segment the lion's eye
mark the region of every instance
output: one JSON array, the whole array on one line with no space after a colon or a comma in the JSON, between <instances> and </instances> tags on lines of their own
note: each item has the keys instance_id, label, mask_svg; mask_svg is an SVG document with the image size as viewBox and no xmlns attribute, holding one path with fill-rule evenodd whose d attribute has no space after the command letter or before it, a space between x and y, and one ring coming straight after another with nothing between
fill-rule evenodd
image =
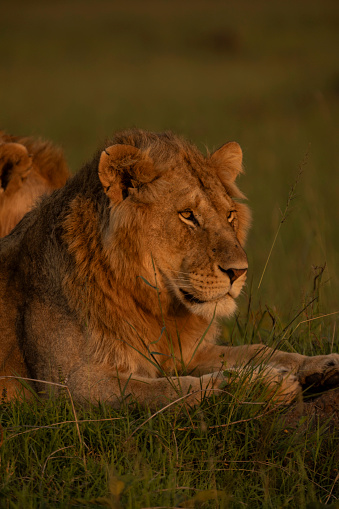
<instances>
[{"instance_id":1,"label":"lion's eye","mask_svg":"<svg viewBox=\"0 0 339 509\"><path fill-rule=\"evenodd\" d=\"M180 212L180 214L183 218L188 220L192 220L194 219L194 215L193 215L192 211L188 210L184 210L186 211Z\"/></svg>"},{"instance_id":2,"label":"lion's eye","mask_svg":"<svg viewBox=\"0 0 339 509\"><path fill-rule=\"evenodd\" d=\"M181 212L179 212L179 218L184 222L187 224L192 225L197 225L199 224L192 211L190 210L185 210Z\"/></svg>"}]
</instances>

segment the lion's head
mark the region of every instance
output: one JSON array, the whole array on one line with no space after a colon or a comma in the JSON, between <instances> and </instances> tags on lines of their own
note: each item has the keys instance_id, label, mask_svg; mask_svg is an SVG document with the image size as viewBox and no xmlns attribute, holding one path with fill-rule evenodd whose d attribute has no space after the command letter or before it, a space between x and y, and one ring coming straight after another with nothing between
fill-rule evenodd
<instances>
[{"instance_id":1,"label":"lion's head","mask_svg":"<svg viewBox=\"0 0 339 509\"><path fill-rule=\"evenodd\" d=\"M32 168L32 157L28 152L26 147L18 143L2 143L0 146L0 193L5 193L9 196L17 191L23 184L27 178Z\"/></svg>"},{"instance_id":2,"label":"lion's head","mask_svg":"<svg viewBox=\"0 0 339 509\"><path fill-rule=\"evenodd\" d=\"M250 218L248 208L239 201L243 196L235 184L236 177L242 170L242 152L238 144L233 142L224 145L211 155L203 156L195 147L171 133L159 135L137 131L128 131L116 136L114 143L102 152L98 169L100 181L111 204L110 223L105 235L105 242L113 256L119 256L115 246L120 250L126 248L126 257L140 256L140 268L146 269L149 279L154 282L154 268L157 276L157 285L161 294L167 294L176 315L180 312L178 308L182 307L194 314L209 319L215 316L229 316L235 311L235 302L246 280L247 258L243 249Z\"/></svg>"},{"instance_id":3,"label":"lion's head","mask_svg":"<svg viewBox=\"0 0 339 509\"><path fill-rule=\"evenodd\" d=\"M61 150L50 143L31 138L23 138L7 135L0 131L0 237L7 235L21 219L32 207L37 198L43 194L49 194L55 189L64 185L69 175L68 169Z\"/></svg>"}]
</instances>

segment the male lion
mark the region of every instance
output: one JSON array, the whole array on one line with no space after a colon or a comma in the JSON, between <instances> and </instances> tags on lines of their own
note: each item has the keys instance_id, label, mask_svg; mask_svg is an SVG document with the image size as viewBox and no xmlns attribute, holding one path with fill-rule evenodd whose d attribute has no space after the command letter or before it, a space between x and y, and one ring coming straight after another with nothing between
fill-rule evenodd
<instances>
[{"instance_id":1,"label":"male lion","mask_svg":"<svg viewBox=\"0 0 339 509\"><path fill-rule=\"evenodd\" d=\"M54 189L62 187L69 176L69 172L61 150L50 143L39 139L10 136L0 131L0 237L7 235L21 219L32 207L37 198L44 193L50 194Z\"/></svg>"},{"instance_id":2,"label":"male lion","mask_svg":"<svg viewBox=\"0 0 339 509\"><path fill-rule=\"evenodd\" d=\"M246 279L247 259L243 247L249 222L248 208L238 200L243 196L235 184L235 178L241 172L242 152L237 142L227 143L206 158L192 145L171 133L156 134L137 130L120 132L63 188L43 200L0 244L0 330L1 334L0 363L3 383L10 398L20 384L9 375L20 375L35 379L35 388L46 391L46 386L38 381L65 382L77 401L106 401L117 407L122 397L131 395L141 402L151 406L163 405L183 394L191 404L221 386L223 369L239 370L250 362L257 365L249 379L264 377L273 396L290 401L306 383L330 386L339 382L339 354L312 357L272 350L262 345L231 347L215 345L218 329L213 317L230 316Z\"/></svg>"}]
</instances>

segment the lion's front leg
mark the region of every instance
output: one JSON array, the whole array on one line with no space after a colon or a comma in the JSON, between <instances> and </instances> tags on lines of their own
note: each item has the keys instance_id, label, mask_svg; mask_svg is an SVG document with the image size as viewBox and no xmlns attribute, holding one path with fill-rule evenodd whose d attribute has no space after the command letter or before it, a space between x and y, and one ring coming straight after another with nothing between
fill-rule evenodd
<instances>
[{"instance_id":1,"label":"lion's front leg","mask_svg":"<svg viewBox=\"0 0 339 509\"><path fill-rule=\"evenodd\" d=\"M106 366L90 365L82 365L67 376L66 383L75 401L92 403L105 402L116 408L120 407L122 401L136 401L153 409L158 409L173 403L182 401L191 405L195 405L201 402L205 397L210 397L213 393L222 394L221 383L225 378L219 373L206 374L200 377L186 376L175 377L171 376L158 378L141 376L129 373L119 373L113 369Z\"/></svg>"},{"instance_id":2,"label":"lion's front leg","mask_svg":"<svg viewBox=\"0 0 339 509\"><path fill-rule=\"evenodd\" d=\"M234 383L244 384L248 387L254 387L262 383L265 387L265 395L268 400L286 404L292 402L297 396L301 394L301 386L297 377L292 370L288 369L283 365L276 364L276 365L269 363L274 351L261 345L254 345L235 347L228 347L208 344L191 359L187 367L191 369L196 376L219 370L219 372L224 378L226 385L230 386Z\"/></svg>"},{"instance_id":3,"label":"lion's front leg","mask_svg":"<svg viewBox=\"0 0 339 509\"><path fill-rule=\"evenodd\" d=\"M307 356L296 353L290 353L272 349L263 345L247 345L236 347L228 347L209 344L196 354L190 363L190 367L194 369L197 374L201 374L211 371L233 369L242 372L246 366L253 366L254 382L259 377L272 388L279 383L281 387L277 393L279 399L279 394L284 395L286 401L291 400L300 392L301 388L305 389L311 386L315 389L326 390L339 385L339 354L334 354L315 356Z\"/></svg>"}]
</instances>

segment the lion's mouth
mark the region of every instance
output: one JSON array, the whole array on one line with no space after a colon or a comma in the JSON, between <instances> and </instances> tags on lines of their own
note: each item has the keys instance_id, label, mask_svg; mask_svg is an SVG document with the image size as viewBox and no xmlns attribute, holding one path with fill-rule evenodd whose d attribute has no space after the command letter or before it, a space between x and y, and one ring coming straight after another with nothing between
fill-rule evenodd
<instances>
[{"instance_id":1,"label":"lion's mouth","mask_svg":"<svg viewBox=\"0 0 339 509\"><path fill-rule=\"evenodd\" d=\"M181 288L179 288L180 291L183 295L186 300L191 303L200 304L204 304L208 302L216 301L220 300L220 297L216 298L217 299L205 300L201 300L196 297L192 294L186 291Z\"/></svg>"},{"instance_id":2,"label":"lion's mouth","mask_svg":"<svg viewBox=\"0 0 339 509\"><path fill-rule=\"evenodd\" d=\"M186 300L192 303L202 304L206 302L207 301L203 301L197 298L193 295L186 291L180 288L180 291L183 295Z\"/></svg>"}]
</instances>

